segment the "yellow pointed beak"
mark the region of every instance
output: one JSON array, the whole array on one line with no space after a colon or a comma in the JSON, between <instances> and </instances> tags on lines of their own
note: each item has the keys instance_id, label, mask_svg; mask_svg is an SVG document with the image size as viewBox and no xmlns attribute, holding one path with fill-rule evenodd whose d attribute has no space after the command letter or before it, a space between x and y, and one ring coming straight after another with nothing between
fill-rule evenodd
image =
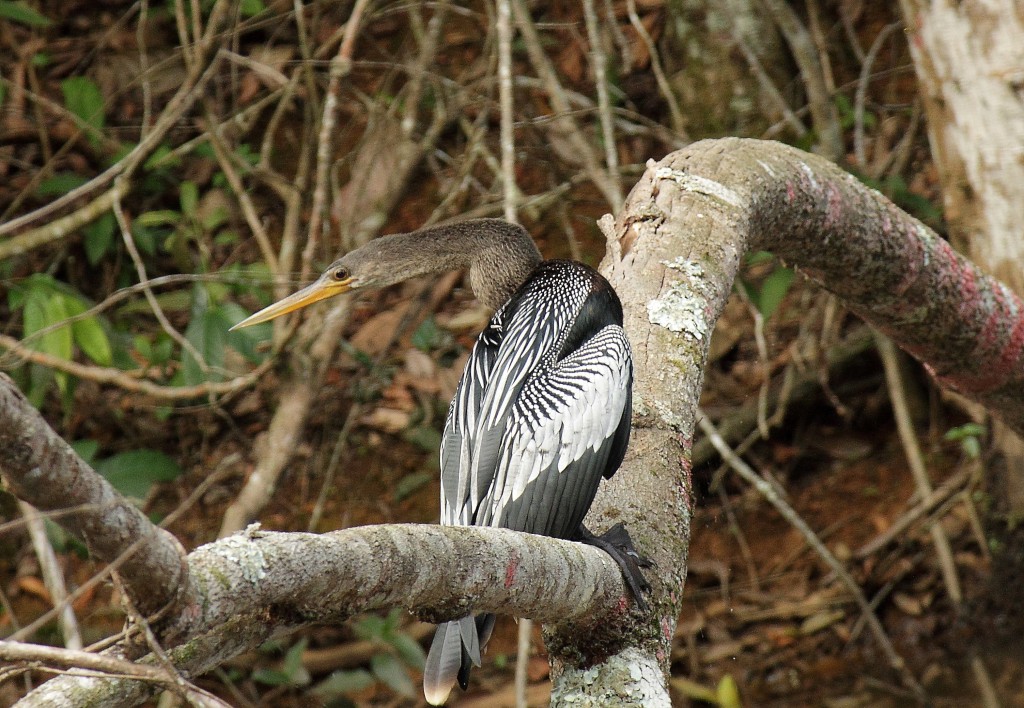
<instances>
[{"instance_id":1,"label":"yellow pointed beak","mask_svg":"<svg viewBox=\"0 0 1024 708\"><path fill-rule=\"evenodd\" d=\"M352 286L352 278L339 281L333 278L332 274L326 273L313 283L305 288L261 310L231 327L229 331L235 330L268 321L275 318L302 308L319 301L349 291Z\"/></svg>"}]
</instances>

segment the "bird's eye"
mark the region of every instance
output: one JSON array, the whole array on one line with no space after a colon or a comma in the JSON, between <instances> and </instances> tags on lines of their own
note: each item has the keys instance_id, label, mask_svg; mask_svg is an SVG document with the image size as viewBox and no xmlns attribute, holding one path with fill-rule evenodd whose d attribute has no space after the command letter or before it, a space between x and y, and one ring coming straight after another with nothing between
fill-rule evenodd
<instances>
[{"instance_id":1,"label":"bird's eye","mask_svg":"<svg viewBox=\"0 0 1024 708\"><path fill-rule=\"evenodd\" d=\"M344 281L350 279L350 274L347 268L338 268L333 272L333 276L334 280L339 281Z\"/></svg>"}]
</instances>

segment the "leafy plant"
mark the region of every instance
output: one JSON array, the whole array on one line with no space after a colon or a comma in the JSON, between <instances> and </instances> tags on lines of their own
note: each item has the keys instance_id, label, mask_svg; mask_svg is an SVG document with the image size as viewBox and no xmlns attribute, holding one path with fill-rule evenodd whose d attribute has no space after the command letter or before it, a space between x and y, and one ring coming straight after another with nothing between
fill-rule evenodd
<instances>
[{"instance_id":1,"label":"leafy plant","mask_svg":"<svg viewBox=\"0 0 1024 708\"><path fill-rule=\"evenodd\" d=\"M763 317L767 320L775 312L788 292L795 274L792 269L779 265L763 278L759 287L747 278L741 276L736 280L737 287L741 288ZM762 263L771 259L771 254L766 252L757 252L749 255L746 263L748 267Z\"/></svg>"},{"instance_id":2,"label":"leafy plant","mask_svg":"<svg viewBox=\"0 0 1024 708\"><path fill-rule=\"evenodd\" d=\"M104 112L105 102L99 87L89 78L81 76L73 76L61 82L61 88L67 109L93 130L88 137L94 145L99 143L98 135L102 130L105 124L105 116Z\"/></svg>"},{"instance_id":3,"label":"leafy plant","mask_svg":"<svg viewBox=\"0 0 1024 708\"><path fill-rule=\"evenodd\" d=\"M379 681L400 695L409 698L417 696L417 689L408 669L422 670L425 663L425 655L420 644L400 629L402 611L394 609L385 617L370 614L354 624L354 631L359 638L374 642L384 650L370 658L370 671L363 669L336 672L311 690L324 700L368 688L375 681Z\"/></svg>"},{"instance_id":4,"label":"leafy plant","mask_svg":"<svg viewBox=\"0 0 1024 708\"><path fill-rule=\"evenodd\" d=\"M969 459L979 459L981 452L981 438L986 434L987 430L985 426L975 423L969 423L952 428L943 435L943 440L959 442L962 450Z\"/></svg>"},{"instance_id":5,"label":"leafy plant","mask_svg":"<svg viewBox=\"0 0 1024 708\"><path fill-rule=\"evenodd\" d=\"M20 23L30 27L47 27L53 24L52 20L33 9L23 2L19 0L0 0L0 19L5 19Z\"/></svg>"},{"instance_id":6,"label":"leafy plant","mask_svg":"<svg viewBox=\"0 0 1024 708\"><path fill-rule=\"evenodd\" d=\"M88 310L89 302L70 287L45 274L34 274L10 289L8 296L8 305L12 313L21 309L23 318L23 337L26 347L65 360L73 360L76 346L93 362L102 366L111 366L113 355L106 327L97 316L73 319ZM39 406L50 382L55 382L62 393L69 396L71 376L33 364L29 366L31 382L28 395L34 405Z\"/></svg>"},{"instance_id":7,"label":"leafy plant","mask_svg":"<svg viewBox=\"0 0 1024 708\"><path fill-rule=\"evenodd\" d=\"M184 472L175 460L159 451L150 449L140 449L121 452L100 460L95 460L100 444L94 440L78 440L71 444L74 450L124 496L141 500L147 497L154 484L175 480Z\"/></svg>"},{"instance_id":8,"label":"leafy plant","mask_svg":"<svg viewBox=\"0 0 1024 708\"><path fill-rule=\"evenodd\" d=\"M280 668L259 668L253 671L252 676L253 680L266 685L277 686L304 686L310 684L311 676L302 663L302 655L307 645L307 640L303 638L290 648L286 653Z\"/></svg>"}]
</instances>

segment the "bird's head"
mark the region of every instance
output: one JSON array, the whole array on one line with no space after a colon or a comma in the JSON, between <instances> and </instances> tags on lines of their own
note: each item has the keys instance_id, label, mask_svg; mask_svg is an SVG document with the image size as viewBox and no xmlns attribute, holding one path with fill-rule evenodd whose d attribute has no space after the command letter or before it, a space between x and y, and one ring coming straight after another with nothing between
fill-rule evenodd
<instances>
[{"instance_id":1,"label":"bird's head","mask_svg":"<svg viewBox=\"0 0 1024 708\"><path fill-rule=\"evenodd\" d=\"M259 311L230 328L234 330L265 322L330 297L344 293L357 288L378 286L381 284L379 275L371 262L367 263L354 252L336 261L315 281L305 288Z\"/></svg>"}]
</instances>

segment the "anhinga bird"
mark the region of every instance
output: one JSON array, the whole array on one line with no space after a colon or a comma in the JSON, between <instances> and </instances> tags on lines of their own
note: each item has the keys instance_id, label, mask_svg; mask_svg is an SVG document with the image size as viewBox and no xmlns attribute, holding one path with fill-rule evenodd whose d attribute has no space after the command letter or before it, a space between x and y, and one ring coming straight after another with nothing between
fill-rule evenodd
<instances>
[{"instance_id":1,"label":"anhinga bird","mask_svg":"<svg viewBox=\"0 0 1024 708\"><path fill-rule=\"evenodd\" d=\"M619 565L639 605L645 606L640 592L649 589L639 568L644 564L620 524L600 538L592 535L582 526L601 479L610 477L621 464L630 435L632 363L619 299L607 280L592 268L574 261L544 261L528 233L520 226L497 219L480 219L378 238L335 261L315 283L236 324L236 328L262 322L339 293L359 288L386 286L425 274L468 267L471 286L478 299L496 312L478 338L449 409L441 449L441 524L493 526L590 543L608 551ZM429 703L443 704L456 680L465 689L471 664L480 665L480 656L493 628L494 614L452 620L439 626L429 652L424 673L424 692Z\"/></svg>"}]
</instances>

